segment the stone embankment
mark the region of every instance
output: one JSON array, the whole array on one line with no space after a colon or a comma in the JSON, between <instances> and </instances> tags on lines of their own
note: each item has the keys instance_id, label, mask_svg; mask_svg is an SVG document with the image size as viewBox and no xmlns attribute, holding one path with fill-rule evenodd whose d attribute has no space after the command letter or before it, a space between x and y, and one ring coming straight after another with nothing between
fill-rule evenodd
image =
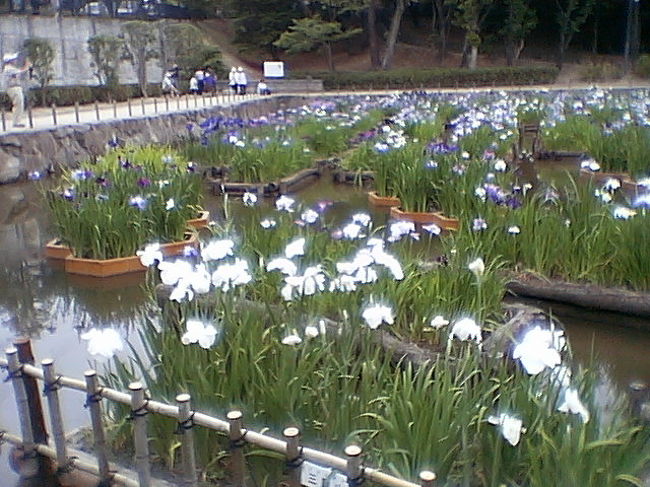
<instances>
[{"instance_id":1,"label":"stone embankment","mask_svg":"<svg viewBox=\"0 0 650 487\"><path fill-rule=\"evenodd\" d=\"M192 109L170 113L124 119L118 119L53 127L40 130L22 131L0 135L0 184L16 182L26 178L31 173L55 172L62 168L73 167L82 161L96 158L106 152L109 141L116 139L128 145L162 144L171 143L188 134L187 124L195 124L209 117L221 115L231 117L253 118L304 104L308 98L301 96L273 96L226 105Z\"/></svg>"}]
</instances>

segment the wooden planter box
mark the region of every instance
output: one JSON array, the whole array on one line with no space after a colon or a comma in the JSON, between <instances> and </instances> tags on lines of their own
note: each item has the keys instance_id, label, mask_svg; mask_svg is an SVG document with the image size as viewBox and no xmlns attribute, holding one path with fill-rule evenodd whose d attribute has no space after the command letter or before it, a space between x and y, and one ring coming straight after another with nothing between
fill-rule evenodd
<instances>
[{"instance_id":1,"label":"wooden planter box","mask_svg":"<svg viewBox=\"0 0 650 487\"><path fill-rule=\"evenodd\" d=\"M637 185L635 181L633 181L627 173L618 173L595 171L597 172L591 171L585 168L580 168L580 178L584 180L588 180L592 179L599 184L602 184L610 178L617 179L621 182L621 187L629 191L633 191L637 189Z\"/></svg>"},{"instance_id":2,"label":"wooden planter box","mask_svg":"<svg viewBox=\"0 0 650 487\"><path fill-rule=\"evenodd\" d=\"M410 221L417 224L430 224L434 223L444 230L458 230L459 226L459 219L447 217L439 212L409 212L403 211L396 207L390 207L390 216L396 219Z\"/></svg>"},{"instance_id":3,"label":"wooden planter box","mask_svg":"<svg viewBox=\"0 0 650 487\"><path fill-rule=\"evenodd\" d=\"M44 252L45 257L49 259L54 259L59 260L64 259L73 254L71 250L68 246L62 244L59 239L56 238L51 240L46 244Z\"/></svg>"},{"instance_id":4,"label":"wooden planter box","mask_svg":"<svg viewBox=\"0 0 650 487\"><path fill-rule=\"evenodd\" d=\"M399 197L390 196L384 197L377 195L377 193L373 191L367 193L369 202L372 206L382 208L387 208L398 207L401 203Z\"/></svg>"},{"instance_id":5,"label":"wooden planter box","mask_svg":"<svg viewBox=\"0 0 650 487\"><path fill-rule=\"evenodd\" d=\"M78 258L71 255L65 258L64 270L70 274L74 274L97 277L106 277L136 272L142 272L147 269L142 265L138 256L132 256L103 260ZM165 257L173 256L182 254L183 250L188 246L198 249L199 245L199 241L196 235L192 233L188 233L183 241L161 244L161 251Z\"/></svg>"},{"instance_id":6,"label":"wooden planter box","mask_svg":"<svg viewBox=\"0 0 650 487\"><path fill-rule=\"evenodd\" d=\"M200 212L197 218L187 220L187 226L191 228L198 229L205 228L209 225L210 214L208 210L204 210Z\"/></svg>"}]
</instances>

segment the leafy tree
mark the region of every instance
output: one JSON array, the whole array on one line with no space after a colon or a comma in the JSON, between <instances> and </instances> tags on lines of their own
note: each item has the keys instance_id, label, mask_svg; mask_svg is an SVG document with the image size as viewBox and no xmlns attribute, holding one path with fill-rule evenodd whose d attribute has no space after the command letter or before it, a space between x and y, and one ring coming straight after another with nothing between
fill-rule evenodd
<instances>
[{"instance_id":1,"label":"leafy tree","mask_svg":"<svg viewBox=\"0 0 650 487\"><path fill-rule=\"evenodd\" d=\"M477 64L478 51L481 41L481 30L482 24L494 0L456 0L456 11L454 23L465 31L465 36L463 54L465 62L468 68L475 69ZM468 50L470 55L467 56Z\"/></svg>"},{"instance_id":2,"label":"leafy tree","mask_svg":"<svg viewBox=\"0 0 650 487\"><path fill-rule=\"evenodd\" d=\"M293 0L230 0L230 11L234 18L235 36L234 42L246 48L261 48L272 52L276 49L273 43L291 24L294 19L303 17L299 7L300 3Z\"/></svg>"},{"instance_id":3,"label":"leafy tree","mask_svg":"<svg viewBox=\"0 0 650 487\"><path fill-rule=\"evenodd\" d=\"M505 12L505 22L499 33L504 39L505 43L506 61L509 66L513 65L518 59L520 54L523 49L526 37L535 27L537 23L535 12L531 7L527 0L504 0L503 5Z\"/></svg>"},{"instance_id":4,"label":"leafy tree","mask_svg":"<svg viewBox=\"0 0 650 487\"><path fill-rule=\"evenodd\" d=\"M120 53L123 42L118 37L106 35L97 35L89 38L87 42L88 46L88 50L92 58L91 68L94 68L94 76L97 78L100 85L115 87L119 83L118 73L118 67L120 60Z\"/></svg>"},{"instance_id":5,"label":"leafy tree","mask_svg":"<svg viewBox=\"0 0 650 487\"><path fill-rule=\"evenodd\" d=\"M52 46L46 39L36 37L30 38L24 41L23 46L32 65L30 71L30 75L36 79L41 89L42 100L42 104L45 105L46 96L44 88L48 85L53 78L54 73L53 68L53 63L55 56L55 52Z\"/></svg>"},{"instance_id":6,"label":"leafy tree","mask_svg":"<svg viewBox=\"0 0 650 487\"><path fill-rule=\"evenodd\" d=\"M334 71L334 66L332 52L332 43L338 41L342 40L361 33L362 29L356 28L343 31L340 22L331 22L325 21L319 17L310 17L294 20L292 25L274 42L275 46L280 48L291 54L302 52L309 52L322 47L326 57L329 70Z\"/></svg>"},{"instance_id":7,"label":"leafy tree","mask_svg":"<svg viewBox=\"0 0 650 487\"><path fill-rule=\"evenodd\" d=\"M147 76L146 67L147 61L158 57L158 51L154 48L156 41L156 33L152 23L145 21L129 21L122 24L120 35L124 42L123 58L130 61L135 68L139 85L143 96L147 96Z\"/></svg>"},{"instance_id":8,"label":"leafy tree","mask_svg":"<svg viewBox=\"0 0 650 487\"><path fill-rule=\"evenodd\" d=\"M559 28L559 34L558 55L557 64L560 69L563 64L566 51L573 38L574 34L578 32L592 12L596 0L555 0L557 8L557 20Z\"/></svg>"}]
</instances>

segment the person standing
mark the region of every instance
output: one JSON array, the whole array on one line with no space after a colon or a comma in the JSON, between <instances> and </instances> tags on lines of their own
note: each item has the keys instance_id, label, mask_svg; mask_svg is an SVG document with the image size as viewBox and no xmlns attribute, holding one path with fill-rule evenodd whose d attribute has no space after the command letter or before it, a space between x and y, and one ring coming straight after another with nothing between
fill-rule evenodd
<instances>
[{"instance_id":1,"label":"person standing","mask_svg":"<svg viewBox=\"0 0 650 487\"><path fill-rule=\"evenodd\" d=\"M235 67L232 67L230 72L229 73L229 84L231 91L232 89L233 94L237 94L238 90L237 81L237 72Z\"/></svg>"},{"instance_id":2,"label":"person standing","mask_svg":"<svg viewBox=\"0 0 650 487\"><path fill-rule=\"evenodd\" d=\"M12 121L14 127L24 127L23 119L24 115L25 100L23 88L23 81L24 73L28 71L31 66L30 62L26 61L22 68L18 68L18 52L11 54L5 54L3 58L3 69L2 73L6 79L7 94L11 101L12 105Z\"/></svg>"},{"instance_id":3,"label":"person standing","mask_svg":"<svg viewBox=\"0 0 650 487\"><path fill-rule=\"evenodd\" d=\"M237 90L238 95L245 95L247 87L247 78L246 74L241 66L237 70L235 80L236 78Z\"/></svg>"},{"instance_id":4,"label":"person standing","mask_svg":"<svg viewBox=\"0 0 650 487\"><path fill-rule=\"evenodd\" d=\"M205 75L204 71L200 68L195 71L194 77L196 78L198 86L197 88L197 92L199 95L203 93L204 89L204 81Z\"/></svg>"},{"instance_id":5,"label":"person standing","mask_svg":"<svg viewBox=\"0 0 650 487\"><path fill-rule=\"evenodd\" d=\"M189 93L194 95L198 94L199 87L198 82L196 78L196 76L192 76L189 81Z\"/></svg>"}]
</instances>

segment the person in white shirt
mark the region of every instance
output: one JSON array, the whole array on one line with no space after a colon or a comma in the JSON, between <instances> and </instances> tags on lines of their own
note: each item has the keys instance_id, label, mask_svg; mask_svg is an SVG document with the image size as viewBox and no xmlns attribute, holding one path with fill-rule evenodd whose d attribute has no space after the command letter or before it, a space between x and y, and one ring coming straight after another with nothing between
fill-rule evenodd
<instances>
[{"instance_id":1,"label":"person in white shirt","mask_svg":"<svg viewBox=\"0 0 650 487\"><path fill-rule=\"evenodd\" d=\"M192 94L197 94L198 92L198 82L195 76L190 77L189 86L189 93Z\"/></svg>"},{"instance_id":2,"label":"person in white shirt","mask_svg":"<svg viewBox=\"0 0 650 487\"><path fill-rule=\"evenodd\" d=\"M257 94L260 95L269 95L271 94L270 90L268 86L264 80L260 80L257 85Z\"/></svg>"},{"instance_id":3,"label":"person in white shirt","mask_svg":"<svg viewBox=\"0 0 650 487\"><path fill-rule=\"evenodd\" d=\"M161 86L163 94L168 94L177 95L179 94L178 90L174 84L173 77L172 73L168 71L164 74Z\"/></svg>"},{"instance_id":4,"label":"person in white shirt","mask_svg":"<svg viewBox=\"0 0 650 487\"><path fill-rule=\"evenodd\" d=\"M233 94L237 94L238 90L237 83L237 71L235 67L232 67L231 71L229 73L229 85L233 93Z\"/></svg>"},{"instance_id":5,"label":"person in white shirt","mask_svg":"<svg viewBox=\"0 0 650 487\"><path fill-rule=\"evenodd\" d=\"M241 95L245 95L247 87L247 77L242 67L238 67L235 77L237 88L237 93Z\"/></svg>"},{"instance_id":6,"label":"person in white shirt","mask_svg":"<svg viewBox=\"0 0 650 487\"><path fill-rule=\"evenodd\" d=\"M12 54L5 54L3 58L3 69L2 73L6 80L7 92L12 104L12 119L14 127L25 127L23 122L25 101L22 80L24 74L32 65L27 60L22 68L17 67L18 53Z\"/></svg>"},{"instance_id":7,"label":"person in white shirt","mask_svg":"<svg viewBox=\"0 0 650 487\"><path fill-rule=\"evenodd\" d=\"M199 68L200 69L197 69L194 75L197 81L198 86L197 87L197 92L198 94L202 94L204 90L204 82L205 74L203 70Z\"/></svg>"}]
</instances>

